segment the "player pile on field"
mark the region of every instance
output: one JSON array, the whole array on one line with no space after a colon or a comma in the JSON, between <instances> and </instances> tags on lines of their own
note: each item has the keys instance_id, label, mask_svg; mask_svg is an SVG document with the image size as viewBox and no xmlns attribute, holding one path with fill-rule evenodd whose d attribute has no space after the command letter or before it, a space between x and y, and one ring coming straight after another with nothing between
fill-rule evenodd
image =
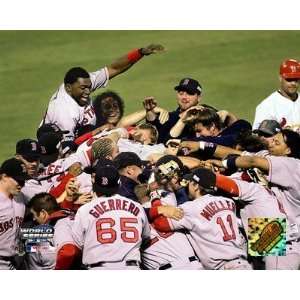
<instances>
[{"instance_id":1,"label":"player pile on field","mask_svg":"<svg viewBox=\"0 0 300 300\"><path fill-rule=\"evenodd\" d=\"M141 110L124 116L124 101L116 92L108 91L98 95L92 101L90 95L95 89L106 87L110 79L126 71L144 57L165 50L162 45L150 45L143 48L135 49L98 71L90 73L80 67L74 67L67 72L61 85L51 98L43 119L37 131L37 139L22 139L16 143L15 157L5 160L0 166L0 269L141 269L160 270L183 269L213 269L217 270L238 269L300 269L300 138L297 132L300 127L300 103L298 90L300 83L300 62L290 59L280 65L280 88L257 106L254 126L229 112L215 108L203 103L203 88L196 79L183 78L175 88L178 108L171 112L163 109L154 97L145 97ZM249 256L249 247L262 253L279 236L281 227L273 221L254 245L249 232L255 229L254 218L260 220L282 220L286 222L286 252L282 255ZM49 234L48 238L42 238L42 234Z\"/></svg>"}]
</instances>

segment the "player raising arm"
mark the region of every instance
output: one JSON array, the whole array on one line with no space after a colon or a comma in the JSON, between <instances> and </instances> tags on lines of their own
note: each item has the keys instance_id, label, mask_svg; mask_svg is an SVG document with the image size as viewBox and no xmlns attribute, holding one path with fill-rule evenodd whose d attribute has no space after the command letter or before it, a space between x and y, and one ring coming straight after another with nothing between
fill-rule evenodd
<instances>
[{"instance_id":1,"label":"player raising arm","mask_svg":"<svg viewBox=\"0 0 300 300\"><path fill-rule=\"evenodd\" d=\"M135 49L118 59L111 64L95 72L89 73L84 69L80 67L71 68L65 75L63 84L58 89L51 98L45 115L41 125L48 123L55 123L62 131L69 131L69 133L64 135L70 139L74 139L74 133L76 128L89 124L96 125L96 119L94 111L91 105L90 94L97 89L103 87L107 86L108 80L122 73L128 69L144 56L150 55L164 50L163 46L153 44L143 48Z\"/></svg>"}]
</instances>

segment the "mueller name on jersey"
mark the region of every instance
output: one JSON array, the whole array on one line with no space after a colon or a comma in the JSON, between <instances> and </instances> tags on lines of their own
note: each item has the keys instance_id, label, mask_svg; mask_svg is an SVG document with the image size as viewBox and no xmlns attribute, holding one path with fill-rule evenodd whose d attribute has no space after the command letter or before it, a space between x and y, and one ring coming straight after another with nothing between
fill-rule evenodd
<instances>
[{"instance_id":1,"label":"mueller name on jersey","mask_svg":"<svg viewBox=\"0 0 300 300\"><path fill-rule=\"evenodd\" d=\"M211 220L214 215L221 211L229 210L235 212L236 208L236 207L234 202L226 201L212 201L204 207L200 214L209 221Z\"/></svg>"},{"instance_id":2,"label":"mueller name on jersey","mask_svg":"<svg viewBox=\"0 0 300 300\"><path fill-rule=\"evenodd\" d=\"M140 210L133 202L130 202L124 199L107 199L109 200L102 201L94 206L89 212L90 214L96 218L98 218L106 212L114 210L123 210L131 213L136 216L139 214Z\"/></svg>"}]
</instances>

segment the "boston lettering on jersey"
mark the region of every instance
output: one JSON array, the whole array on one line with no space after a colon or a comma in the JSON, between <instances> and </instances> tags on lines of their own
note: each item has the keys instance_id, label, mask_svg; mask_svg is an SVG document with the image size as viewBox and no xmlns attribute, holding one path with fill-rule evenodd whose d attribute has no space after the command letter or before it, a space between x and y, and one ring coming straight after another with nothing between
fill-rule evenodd
<instances>
[{"instance_id":1,"label":"boston lettering on jersey","mask_svg":"<svg viewBox=\"0 0 300 300\"><path fill-rule=\"evenodd\" d=\"M98 218L103 214L108 211L117 210L124 210L129 212L136 216L139 214L140 210L133 202L130 202L124 199L107 199L109 200L102 201L98 204L95 205L89 212L90 214L96 218Z\"/></svg>"},{"instance_id":2,"label":"boston lettering on jersey","mask_svg":"<svg viewBox=\"0 0 300 300\"><path fill-rule=\"evenodd\" d=\"M200 214L209 221L210 221L215 214L221 211L228 210L235 212L236 207L234 203L233 202L225 201L213 201L206 205L205 207Z\"/></svg>"},{"instance_id":3,"label":"boston lettering on jersey","mask_svg":"<svg viewBox=\"0 0 300 300\"><path fill-rule=\"evenodd\" d=\"M24 218L16 216L18 217L12 218L9 220L4 222L0 222L0 235L1 235L10 229L13 228L14 224L14 222L18 225L16 226L20 226L20 225L23 221L23 219Z\"/></svg>"}]
</instances>

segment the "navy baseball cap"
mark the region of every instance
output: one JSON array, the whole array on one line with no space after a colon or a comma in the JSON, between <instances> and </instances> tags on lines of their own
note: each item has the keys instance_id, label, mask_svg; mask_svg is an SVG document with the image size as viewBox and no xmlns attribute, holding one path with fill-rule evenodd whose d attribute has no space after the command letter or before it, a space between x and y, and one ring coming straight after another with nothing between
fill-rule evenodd
<instances>
[{"instance_id":1,"label":"navy baseball cap","mask_svg":"<svg viewBox=\"0 0 300 300\"><path fill-rule=\"evenodd\" d=\"M115 157L113 161L115 166L118 170L125 168L125 167L134 165L135 166L142 167L143 163L139 156L136 153L132 152L121 152Z\"/></svg>"},{"instance_id":2,"label":"navy baseball cap","mask_svg":"<svg viewBox=\"0 0 300 300\"><path fill-rule=\"evenodd\" d=\"M103 165L96 167L95 177L93 185L93 191L97 193L109 196L117 193L119 187L120 181L120 177L117 169L114 167L110 165L106 165L102 166Z\"/></svg>"},{"instance_id":3,"label":"navy baseball cap","mask_svg":"<svg viewBox=\"0 0 300 300\"><path fill-rule=\"evenodd\" d=\"M11 158L3 162L0 168L0 174L5 174L13 179L18 182L21 187L25 185L25 180L32 178L27 174L25 166L21 161L15 158Z\"/></svg>"},{"instance_id":4,"label":"navy baseball cap","mask_svg":"<svg viewBox=\"0 0 300 300\"><path fill-rule=\"evenodd\" d=\"M41 153L41 149L39 144L36 140L30 139L25 139L18 141L16 145L16 154L20 155L26 160L30 162L38 161L40 158Z\"/></svg>"},{"instance_id":5,"label":"navy baseball cap","mask_svg":"<svg viewBox=\"0 0 300 300\"><path fill-rule=\"evenodd\" d=\"M53 123L46 123L48 124L43 124L42 126L38 128L36 135L38 140L43 134L51 132L56 133L62 136L64 134L66 134L70 132L67 130L61 130L59 126Z\"/></svg>"},{"instance_id":6,"label":"navy baseball cap","mask_svg":"<svg viewBox=\"0 0 300 300\"><path fill-rule=\"evenodd\" d=\"M40 136L39 140L39 144L41 148L41 161L45 166L48 165L56 160L57 160L59 153L59 147L61 139L61 135L59 133L51 132L47 132Z\"/></svg>"},{"instance_id":7,"label":"navy baseball cap","mask_svg":"<svg viewBox=\"0 0 300 300\"><path fill-rule=\"evenodd\" d=\"M174 89L177 91L185 91L189 93L190 94L196 94L200 95L202 92L202 88L200 84L197 80L189 78L183 78L179 83Z\"/></svg>"},{"instance_id":8,"label":"navy baseball cap","mask_svg":"<svg viewBox=\"0 0 300 300\"><path fill-rule=\"evenodd\" d=\"M115 167L113 161L105 158L99 158L94 165L86 167L84 170L85 173L89 174L96 173L96 170L99 168L106 166L110 166Z\"/></svg>"},{"instance_id":9,"label":"navy baseball cap","mask_svg":"<svg viewBox=\"0 0 300 300\"><path fill-rule=\"evenodd\" d=\"M202 188L208 192L211 191L211 192L216 190L215 183L216 185L216 176L211 170L204 168L199 168L192 171L192 172L183 176L183 179L187 181L193 181L200 185Z\"/></svg>"},{"instance_id":10,"label":"navy baseball cap","mask_svg":"<svg viewBox=\"0 0 300 300\"><path fill-rule=\"evenodd\" d=\"M282 129L279 123L275 120L263 120L257 129L252 132L254 133L262 136L269 137L273 136L276 134L282 131Z\"/></svg>"}]
</instances>

